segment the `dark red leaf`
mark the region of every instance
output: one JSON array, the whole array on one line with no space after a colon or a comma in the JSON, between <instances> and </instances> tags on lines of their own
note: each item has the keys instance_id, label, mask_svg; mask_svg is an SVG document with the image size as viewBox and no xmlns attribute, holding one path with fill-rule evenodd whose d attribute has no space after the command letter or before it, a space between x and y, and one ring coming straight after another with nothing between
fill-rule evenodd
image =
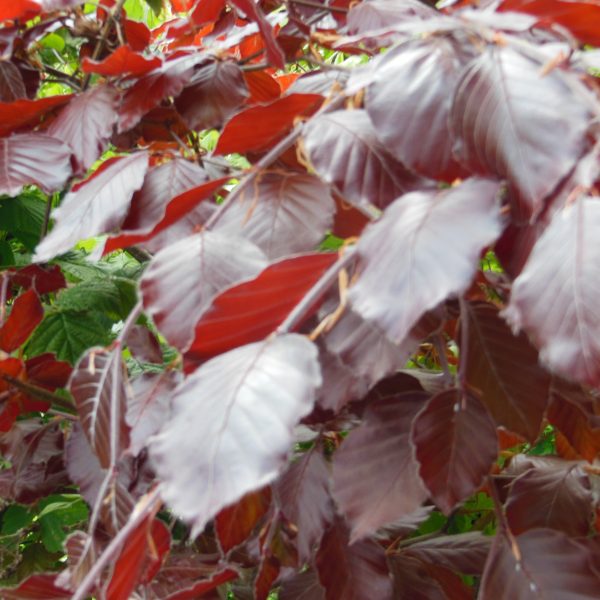
<instances>
[{"instance_id":1,"label":"dark red leaf","mask_svg":"<svg viewBox=\"0 0 600 600\"><path fill-rule=\"evenodd\" d=\"M380 600L392 600L392 582L389 575L384 552L382 548L372 540L368 539L356 542L350 545L348 532L342 521L338 519L335 523L325 534L317 555L316 564L320 582L326 590L326 600L363 600L367 598L376 598Z\"/></svg>"},{"instance_id":2,"label":"dark red leaf","mask_svg":"<svg viewBox=\"0 0 600 600\"><path fill-rule=\"evenodd\" d=\"M376 67L374 80L367 89L366 109L378 136L383 144L398 160L409 168L425 176L451 181L465 173L452 156L452 143L448 122L453 97L448 92L456 87L462 68L471 57L451 37L432 37L407 42L391 50Z\"/></svg>"},{"instance_id":3,"label":"dark red leaf","mask_svg":"<svg viewBox=\"0 0 600 600\"><path fill-rule=\"evenodd\" d=\"M58 107L70 101L73 95L60 95L32 100L24 99L17 100L13 102L0 102L0 136L4 136L26 125L34 125L38 123L41 117L54 108Z\"/></svg>"},{"instance_id":4,"label":"dark red leaf","mask_svg":"<svg viewBox=\"0 0 600 600\"><path fill-rule=\"evenodd\" d=\"M107 85L98 85L78 96L74 97L53 122L48 130L48 134L68 144L73 153L76 171L79 174L85 173L106 149L118 116L117 110L119 95L116 89Z\"/></svg>"},{"instance_id":5,"label":"dark red leaf","mask_svg":"<svg viewBox=\"0 0 600 600\"><path fill-rule=\"evenodd\" d=\"M311 570L306 570L289 578L284 580L279 590L278 600L325 600L325 592L319 581L315 571Z\"/></svg>"},{"instance_id":6,"label":"dark red leaf","mask_svg":"<svg viewBox=\"0 0 600 600\"><path fill-rule=\"evenodd\" d=\"M65 278L59 266L57 265L48 265L43 267L38 265L29 265L11 274L11 279L14 284L21 286L26 289L35 289L41 295L60 290L67 286Z\"/></svg>"},{"instance_id":7,"label":"dark red leaf","mask_svg":"<svg viewBox=\"0 0 600 600\"><path fill-rule=\"evenodd\" d=\"M146 327L139 325L135 325L131 329L126 338L126 343L133 357L138 361L150 363L162 363L163 355L158 339L155 334Z\"/></svg>"},{"instance_id":8,"label":"dark red leaf","mask_svg":"<svg viewBox=\"0 0 600 600\"><path fill-rule=\"evenodd\" d=\"M83 58L81 67L83 72L88 73L94 73L106 76L121 76L126 75L139 77L161 66L162 62L160 58L156 56L150 58L132 50L128 45L118 46L116 50L102 61L94 61L87 58Z\"/></svg>"},{"instance_id":9,"label":"dark red leaf","mask_svg":"<svg viewBox=\"0 0 600 600\"><path fill-rule=\"evenodd\" d=\"M428 395L418 392L409 392L377 401L370 404L359 427L351 433L334 456L333 471L334 497L352 527L351 538L352 542L418 509L427 497L427 493L418 475L418 464L414 458L410 438L411 424L418 412L424 407Z\"/></svg>"},{"instance_id":10,"label":"dark red leaf","mask_svg":"<svg viewBox=\"0 0 600 600\"><path fill-rule=\"evenodd\" d=\"M238 500L247 492L258 489L273 480L281 469L293 438L292 429L313 407L315 392L321 382L316 347L306 338L293 333L238 348L205 363L176 390L173 396L173 416L152 442L150 449L158 477L162 483L161 495L177 514L193 524L193 535L200 533L207 522L226 506ZM262 443L264 430L269 430L269 444Z\"/></svg>"},{"instance_id":11,"label":"dark red leaf","mask_svg":"<svg viewBox=\"0 0 600 600\"><path fill-rule=\"evenodd\" d=\"M69 363L62 361L57 361L53 353L44 353L29 359L25 363L26 372L28 381L52 391L61 387L65 387L72 371L72 367Z\"/></svg>"},{"instance_id":12,"label":"dark red leaf","mask_svg":"<svg viewBox=\"0 0 600 600\"><path fill-rule=\"evenodd\" d=\"M67 600L72 597L72 592L56 584L57 574L35 574L29 576L16 587L12 588L0 588L0 593L2 598L8 600Z\"/></svg>"},{"instance_id":13,"label":"dark red leaf","mask_svg":"<svg viewBox=\"0 0 600 600\"><path fill-rule=\"evenodd\" d=\"M390 568L394 581L394 600L448 600L448 596L445 595L439 583L427 572L427 565L420 560L401 552L400 554L392 557L390 561Z\"/></svg>"},{"instance_id":14,"label":"dark red leaf","mask_svg":"<svg viewBox=\"0 0 600 600\"><path fill-rule=\"evenodd\" d=\"M584 103L579 101L575 89L579 82L557 69L544 74L543 64L518 52L511 46L493 45L470 63L457 86L450 120L451 128L457 141L455 151L465 166L477 174L496 174L507 178L517 191L522 202L521 211L528 217L535 218L543 207L543 200L571 170L586 147L586 134L590 121L590 115ZM553 127L548 127L548 114L552 114ZM544 105L544 111L537 110L540 105Z\"/></svg>"},{"instance_id":15,"label":"dark red leaf","mask_svg":"<svg viewBox=\"0 0 600 600\"><path fill-rule=\"evenodd\" d=\"M248 493L236 503L221 510L215 518L215 529L221 550L226 554L232 549L241 544L247 539L269 508L271 501L271 490L269 486L257 491Z\"/></svg>"},{"instance_id":16,"label":"dark red leaf","mask_svg":"<svg viewBox=\"0 0 600 600\"><path fill-rule=\"evenodd\" d=\"M239 574L234 569L224 569L216 573L210 577L196 582L183 589L180 581L176 581L171 587L177 590L168 595L159 596L165 600L195 600L201 597L207 592L211 591L222 585L239 577Z\"/></svg>"},{"instance_id":17,"label":"dark red leaf","mask_svg":"<svg viewBox=\"0 0 600 600\"><path fill-rule=\"evenodd\" d=\"M399 343L404 340L422 315L450 296L465 291L477 269L481 250L499 236L502 226L497 198L499 183L482 179L469 179L460 185L441 192L414 192L401 197L390 206L379 221L368 226L361 237L357 248L362 260L362 272L357 282L349 291L349 299L357 313L365 319L375 321L393 342Z\"/></svg>"},{"instance_id":18,"label":"dark red leaf","mask_svg":"<svg viewBox=\"0 0 600 600\"><path fill-rule=\"evenodd\" d=\"M0 60L0 101L10 103L27 97L27 94L23 78L20 71L14 63L4 60Z\"/></svg>"},{"instance_id":19,"label":"dark red leaf","mask_svg":"<svg viewBox=\"0 0 600 600\"><path fill-rule=\"evenodd\" d=\"M35 260L44 262L68 250L81 240L112 231L119 227L124 219L134 192L142 186L148 166L148 156L146 152L138 152L125 157L120 157L101 172L91 177L67 194L58 208L53 211L55 226L36 248Z\"/></svg>"},{"instance_id":20,"label":"dark red leaf","mask_svg":"<svg viewBox=\"0 0 600 600\"><path fill-rule=\"evenodd\" d=\"M68 387L73 396L84 432L102 467L111 468L115 466L118 460L129 444L128 430L125 420L125 413L127 405L126 372L121 356L120 347L113 350L94 349L87 351L79 361L71 376Z\"/></svg>"},{"instance_id":21,"label":"dark red leaf","mask_svg":"<svg viewBox=\"0 0 600 600\"><path fill-rule=\"evenodd\" d=\"M267 262L261 251L249 241L211 231L206 231L183 239L167 247L156 254L141 279L140 290L145 309L153 318L158 328L170 343L181 350L186 350L194 338L194 326L210 306L215 296L230 286L255 276L266 266Z\"/></svg>"},{"instance_id":22,"label":"dark red leaf","mask_svg":"<svg viewBox=\"0 0 600 600\"><path fill-rule=\"evenodd\" d=\"M323 180L335 185L340 194L350 203L369 209L373 205L382 209L403 193L415 187L419 180L393 157L379 140L370 118L365 110L338 110L318 117L309 121L305 127L303 143L309 160L317 173Z\"/></svg>"},{"instance_id":23,"label":"dark red leaf","mask_svg":"<svg viewBox=\"0 0 600 600\"><path fill-rule=\"evenodd\" d=\"M281 569L278 561L274 558L269 556L262 559L254 584L254 596L255 600L267 600L274 583L279 575Z\"/></svg>"},{"instance_id":24,"label":"dark red leaf","mask_svg":"<svg viewBox=\"0 0 600 600\"><path fill-rule=\"evenodd\" d=\"M337 259L336 254L320 254L314 253L284 259L269 266L252 280L230 287L215 298L210 309L204 315L196 326L194 340L185 355L186 360L201 361L241 345L262 339L274 331L308 291Z\"/></svg>"},{"instance_id":25,"label":"dark red leaf","mask_svg":"<svg viewBox=\"0 0 600 600\"><path fill-rule=\"evenodd\" d=\"M18 134L9 137L0 139L0 194L6 194L12 196L18 195L24 185L36 185L48 193L61 189L71 174L70 151L67 145L55 138L44 134L34 133Z\"/></svg>"},{"instance_id":26,"label":"dark red leaf","mask_svg":"<svg viewBox=\"0 0 600 600\"><path fill-rule=\"evenodd\" d=\"M298 531L296 541L298 552L298 557L301 563L307 563L311 559L314 548L318 545L327 526L331 524L334 518L334 508L330 491L330 471L329 466L318 448L313 448L291 465L282 475L275 486L275 490L279 500L280 509L287 519L296 526Z\"/></svg>"},{"instance_id":27,"label":"dark red leaf","mask_svg":"<svg viewBox=\"0 0 600 600\"><path fill-rule=\"evenodd\" d=\"M135 21L128 19L123 19L123 27L127 43L134 51L139 52L144 51L150 42L152 37L151 31L149 29L144 23Z\"/></svg>"},{"instance_id":28,"label":"dark red leaf","mask_svg":"<svg viewBox=\"0 0 600 600\"><path fill-rule=\"evenodd\" d=\"M328 187L315 177L307 174L268 172L260 176L256 185L248 187L231 207L224 213L215 226L215 230L225 235L242 237L255 243L271 261L291 254L313 250L323 238L332 225L335 206Z\"/></svg>"},{"instance_id":29,"label":"dark red leaf","mask_svg":"<svg viewBox=\"0 0 600 600\"><path fill-rule=\"evenodd\" d=\"M590 549L560 532L548 529L535 529L510 539L502 531L497 534L487 561L478 596L483 600L527 600L540 597L557 598L575 598L582 600L593 600L597 598L600 587L600 575L592 565L593 559Z\"/></svg>"},{"instance_id":30,"label":"dark red leaf","mask_svg":"<svg viewBox=\"0 0 600 600\"><path fill-rule=\"evenodd\" d=\"M313 114L319 107L323 100L322 96L314 94L291 94L267 105L249 108L230 119L225 126L215 149L215 154L229 154L235 152L242 153L265 150L281 138L293 127L296 118Z\"/></svg>"},{"instance_id":31,"label":"dark red leaf","mask_svg":"<svg viewBox=\"0 0 600 600\"><path fill-rule=\"evenodd\" d=\"M412 439L415 446L420 475L431 494L432 499L447 516L461 502L473 494L483 483L498 455L498 446L495 424L486 409L475 396L453 389L434 395L413 422Z\"/></svg>"},{"instance_id":32,"label":"dark red leaf","mask_svg":"<svg viewBox=\"0 0 600 600\"><path fill-rule=\"evenodd\" d=\"M468 323L464 324L468 332L465 373L470 386L479 393L480 398L493 416L497 423L533 442L538 436L548 400L549 374L539 366L537 353L524 335L514 336L503 320L499 317L498 310L494 305L481 303L468 305Z\"/></svg>"},{"instance_id":33,"label":"dark red leaf","mask_svg":"<svg viewBox=\"0 0 600 600\"><path fill-rule=\"evenodd\" d=\"M33 331L41 321L44 315L44 310L36 292L32 288L19 296L15 301L8 319L4 322L0 328L0 348L6 352L11 353L22 345L29 337Z\"/></svg>"}]
</instances>

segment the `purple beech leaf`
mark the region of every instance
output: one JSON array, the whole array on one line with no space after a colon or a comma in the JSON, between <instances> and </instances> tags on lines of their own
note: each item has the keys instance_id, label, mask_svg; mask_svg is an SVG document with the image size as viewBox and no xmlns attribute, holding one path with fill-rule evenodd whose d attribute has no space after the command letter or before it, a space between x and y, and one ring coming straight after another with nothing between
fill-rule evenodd
<instances>
[{"instance_id":1,"label":"purple beech leaf","mask_svg":"<svg viewBox=\"0 0 600 600\"><path fill-rule=\"evenodd\" d=\"M326 182L334 185L348 202L368 209L372 204L382 209L404 192L414 188L419 182L418 178L407 171L405 167L394 158L376 136L376 132L365 110L339 110L310 119L304 130L303 145L311 165L319 176Z\"/></svg>"},{"instance_id":2,"label":"purple beech leaf","mask_svg":"<svg viewBox=\"0 0 600 600\"><path fill-rule=\"evenodd\" d=\"M320 584L316 573L312 570L306 570L283 580L280 587L278 597L279 600L325 600L325 592L323 588Z\"/></svg>"},{"instance_id":3,"label":"purple beech leaf","mask_svg":"<svg viewBox=\"0 0 600 600\"><path fill-rule=\"evenodd\" d=\"M392 3L388 0L368 0L352 6L348 14L347 26L350 34L364 33L378 30L415 19L425 19L434 17L438 14L432 9L419 0L396 0Z\"/></svg>"},{"instance_id":4,"label":"purple beech leaf","mask_svg":"<svg viewBox=\"0 0 600 600\"><path fill-rule=\"evenodd\" d=\"M169 343L181 350L186 350L194 338L194 327L204 312L210 307L212 299L221 291L232 285L255 276L268 264L263 252L250 241L213 231L204 231L181 240L159 251L153 258L141 279L140 290L145 309Z\"/></svg>"},{"instance_id":5,"label":"purple beech leaf","mask_svg":"<svg viewBox=\"0 0 600 600\"><path fill-rule=\"evenodd\" d=\"M438 193L431 191L411 193L401 197L388 208L380 220L367 227L358 244L358 251L362 261L362 272L356 284L350 288L348 297L355 311L365 319L375 321L394 343L402 342L422 315L450 296L465 291L477 269L480 252L497 238L501 231L502 225L497 197L499 183L477 178L467 180L459 186Z\"/></svg>"},{"instance_id":6,"label":"purple beech leaf","mask_svg":"<svg viewBox=\"0 0 600 600\"><path fill-rule=\"evenodd\" d=\"M448 515L461 502L473 494L483 483L498 455L498 447L495 424L486 409L475 396L454 389L442 392L432 397L413 422L412 436L416 457L419 463L419 473L430 493L433 501L438 505L444 514Z\"/></svg>"},{"instance_id":7,"label":"purple beech leaf","mask_svg":"<svg viewBox=\"0 0 600 600\"><path fill-rule=\"evenodd\" d=\"M173 396L173 416L149 446L161 488L162 497L175 513L193 525L193 537L201 532L209 519L250 491L255 490L274 480L285 463L293 438L293 428L313 407L315 392L321 382L316 347L306 338L296 334L288 334L237 348L205 363L179 386Z\"/></svg>"},{"instance_id":8,"label":"purple beech leaf","mask_svg":"<svg viewBox=\"0 0 600 600\"><path fill-rule=\"evenodd\" d=\"M90 506L94 506L100 493L103 481L106 475L106 470L102 468L98 458L92 449L82 428L81 423L77 422L73 426L66 440L64 457L68 475L72 481L78 486L81 494Z\"/></svg>"},{"instance_id":9,"label":"purple beech leaf","mask_svg":"<svg viewBox=\"0 0 600 600\"><path fill-rule=\"evenodd\" d=\"M448 90L454 89L464 64L472 57L449 37L431 37L407 42L389 51L376 67L373 83L367 88L366 107L379 139L396 158L409 168L425 176L451 181L466 174L452 156L452 143L448 122L452 100Z\"/></svg>"},{"instance_id":10,"label":"purple beech leaf","mask_svg":"<svg viewBox=\"0 0 600 600\"><path fill-rule=\"evenodd\" d=\"M600 575L593 565L593 557L590 549L561 532L543 528L528 531L511 539L503 532L498 532L495 537L481 582L478 597L482 600L530 600L534 598L556 598L574 600L597 600L600 587Z\"/></svg>"},{"instance_id":11,"label":"purple beech leaf","mask_svg":"<svg viewBox=\"0 0 600 600\"><path fill-rule=\"evenodd\" d=\"M158 432L168 418L170 413L171 395L176 386L180 383L182 373L172 370L167 370L161 373L144 373L131 382L131 387L125 419L130 429L130 437L129 452L136 457L146 445L150 437Z\"/></svg>"},{"instance_id":12,"label":"purple beech leaf","mask_svg":"<svg viewBox=\"0 0 600 600\"><path fill-rule=\"evenodd\" d=\"M115 230L120 226L126 216L133 193L142 186L148 166L148 156L146 152L139 152L116 160L100 172L94 175L67 194L58 208L53 210L52 215L55 220L54 228L37 246L34 258L35 262L44 262L70 249L79 241Z\"/></svg>"},{"instance_id":13,"label":"purple beech leaf","mask_svg":"<svg viewBox=\"0 0 600 600\"><path fill-rule=\"evenodd\" d=\"M108 350L97 348L87 351L74 369L67 386L73 396L84 432L102 467L107 468L114 467L129 443L128 428L125 421L125 413L127 405L126 369L122 359L120 346L113 350Z\"/></svg>"},{"instance_id":14,"label":"purple beech leaf","mask_svg":"<svg viewBox=\"0 0 600 600\"><path fill-rule=\"evenodd\" d=\"M24 185L36 185L46 192L50 193L62 188L72 172L70 162L70 150L66 144L48 135L39 133L14 134L0 139L0 194L6 194L10 196L17 196Z\"/></svg>"},{"instance_id":15,"label":"purple beech leaf","mask_svg":"<svg viewBox=\"0 0 600 600\"><path fill-rule=\"evenodd\" d=\"M525 335L514 336L510 329L500 317L498 309L493 304L473 303L467 305L467 324L460 324L467 327L468 335L466 353L465 376L470 387L478 392L480 399L495 419L496 423L532 442L537 439L548 402L550 375L538 364L538 354Z\"/></svg>"},{"instance_id":16,"label":"purple beech leaf","mask_svg":"<svg viewBox=\"0 0 600 600\"><path fill-rule=\"evenodd\" d=\"M76 173L85 173L105 150L113 131L113 127L119 117L117 111L119 92L114 88L107 85L99 85L73 98L66 106L52 123L48 130L48 134L68 144L73 152L76 168Z\"/></svg>"},{"instance_id":17,"label":"purple beech leaf","mask_svg":"<svg viewBox=\"0 0 600 600\"><path fill-rule=\"evenodd\" d=\"M503 315L516 332L524 328L540 352L540 361L551 370L567 378L595 386L600 385L600 340L596 334L600 325L599 291L600 271L600 247L597 232L600 227L600 200L592 197L584 197L554 216L550 224L535 245L523 270L513 284L510 302Z\"/></svg>"},{"instance_id":18,"label":"purple beech leaf","mask_svg":"<svg viewBox=\"0 0 600 600\"><path fill-rule=\"evenodd\" d=\"M12 102L21 99L25 99L27 96L25 85L19 68L12 62L5 60L0 60L0 102Z\"/></svg>"},{"instance_id":19,"label":"purple beech leaf","mask_svg":"<svg viewBox=\"0 0 600 600\"><path fill-rule=\"evenodd\" d=\"M171 160L149 169L141 189L133 195L128 214L122 225L120 234L143 235L150 233L159 222L164 218L168 202L172 199L189 190L206 182L208 178L206 172L195 163L179 157L175 157Z\"/></svg>"},{"instance_id":20,"label":"purple beech leaf","mask_svg":"<svg viewBox=\"0 0 600 600\"><path fill-rule=\"evenodd\" d=\"M309 562L314 546L319 543L326 527L334 520L334 508L330 493L330 473L328 464L319 450L314 448L302 456L287 469L278 480L275 486L275 490L280 502L280 508L286 518L296 525L298 529L296 540L299 558L302 563Z\"/></svg>"},{"instance_id":21,"label":"purple beech leaf","mask_svg":"<svg viewBox=\"0 0 600 600\"><path fill-rule=\"evenodd\" d=\"M261 176L256 186L252 186L248 193L244 192L234 205L230 206L219 220L214 230L229 236L236 235L254 242L271 261L292 254L313 250L319 243L333 224L335 205L329 188L317 178L311 175L290 172L286 173L272 172Z\"/></svg>"},{"instance_id":22,"label":"purple beech leaf","mask_svg":"<svg viewBox=\"0 0 600 600\"><path fill-rule=\"evenodd\" d=\"M586 135L590 122L590 113L573 88L578 84L577 79L557 68L544 73L544 65L516 51L509 45L493 45L469 64L456 88L450 120L450 125L456 140L455 152L466 167L478 174L496 174L507 178L518 192L522 202L521 212L533 220L543 207L543 200L571 170L586 147Z\"/></svg>"},{"instance_id":23,"label":"purple beech leaf","mask_svg":"<svg viewBox=\"0 0 600 600\"><path fill-rule=\"evenodd\" d=\"M427 497L427 493L418 475L418 465L414 458L410 438L411 423L426 401L428 395L418 392L410 392L376 401L369 405L361 425L350 433L334 456L333 465L333 492L340 508L351 526L351 543L375 531L380 527L391 523L419 508Z\"/></svg>"}]
</instances>

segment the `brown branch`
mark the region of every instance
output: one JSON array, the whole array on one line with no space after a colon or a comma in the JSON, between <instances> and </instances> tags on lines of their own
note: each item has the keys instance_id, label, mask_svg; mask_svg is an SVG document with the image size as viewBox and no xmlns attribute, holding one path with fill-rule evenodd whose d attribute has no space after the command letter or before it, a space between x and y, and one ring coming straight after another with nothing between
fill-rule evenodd
<instances>
[{"instance_id":1,"label":"brown branch","mask_svg":"<svg viewBox=\"0 0 600 600\"><path fill-rule=\"evenodd\" d=\"M50 402L60 407L70 413L75 414L75 406L65 398L38 386L23 381L6 374L0 374L0 377L3 379L13 387L35 398Z\"/></svg>"},{"instance_id":2,"label":"brown branch","mask_svg":"<svg viewBox=\"0 0 600 600\"><path fill-rule=\"evenodd\" d=\"M327 5L317 2L309 0L287 0L288 3L296 4L302 6L310 7L319 9L331 12L348 13L349 9L345 7L341 7Z\"/></svg>"}]
</instances>

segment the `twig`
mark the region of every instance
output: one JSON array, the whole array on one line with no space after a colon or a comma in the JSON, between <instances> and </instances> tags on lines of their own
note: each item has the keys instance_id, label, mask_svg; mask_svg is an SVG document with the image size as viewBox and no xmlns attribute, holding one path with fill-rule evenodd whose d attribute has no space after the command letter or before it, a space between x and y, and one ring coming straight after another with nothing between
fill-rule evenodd
<instances>
[{"instance_id":1,"label":"twig","mask_svg":"<svg viewBox=\"0 0 600 600\"><path fill-rule=\"evenodd\" d=\"M49 195L46 203L44 215L44 219L42 225L40 237L40 241L47 235L52 208L53 201L52 199L52 195Z\"/></svg>"},{"instance_id":2,"label":"twig","mask_svg":"<svg viewBox=\"0 0 600 600\"><path fill-rule=\"evenodd\" d=\"M287 0L287 2L298 5L303 6L315 8L331 12L348 13L349 9L345 7L340 7L321 4L310 0Z\"/></svg>"},{"instance_id":3,"label":"twig","mask_svg":"<svg viewBox=\"0 0 600 600\"><path fill-rule=\"evenodd\" d=\"M467 387L466 374L468 354L469 325L468 322L468 309L466 301L462 296L459 300L460 312L460 327L461 333L459 359L458 382L461 389L465 391Z\"/></svg>"},{"instance_id":4,"label":"twig","mask_svg":"<svg viewBox=\"0 0 600 600\"><path fill-rule=\"evenodd\" d=\"M245 72L259 71L267 68L270 66L269 63L259 63L255 64L251 64L245 65L240 66L240 69Z\"/></svg>"},{"instance_id":5,"label":"twig","mask_svg":"<svg viewBox=\"0 0 600 600\"><path fill-rule=\"evenodd\" d=\"M50 402L75 415L75 409L74 405L64 398L45 389L18 379L6 374L1 374L0 377L12 386L29 395L35 398Z\"/></svg>"},{"instance_id":6,"label":"twig","mask_svg":"<svg viewBox=\"0 0 600 600\"><path fill-rule=\"evenodd\" d=\"M43 72L51 75L61 83L68 85L77 91L81 91L81 82L78 78L74 76L44 64L43 65ZM44 82L48 82L48 80L44 80Z\"/></svg>"}]
</instances>

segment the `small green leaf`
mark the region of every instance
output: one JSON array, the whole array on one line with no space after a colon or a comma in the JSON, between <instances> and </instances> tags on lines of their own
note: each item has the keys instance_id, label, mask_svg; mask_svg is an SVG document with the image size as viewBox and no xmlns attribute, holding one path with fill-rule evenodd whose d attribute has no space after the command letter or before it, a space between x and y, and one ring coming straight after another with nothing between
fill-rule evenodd
<instances>
[{"instance_id":1,"label":"small green leaf","mask_svg":"<svg viewBox=\"0 0 600 600\"><path fill-rule=\"evenodd\" d=\"M65 42L63 38L55 33L49 33L40 40L40 44L45 48L53 49L59 52L63 51L65 47Z\"/></svg>"},{"instance_id":2,"label":"small green leaf","mask_svg":"<svg viewBox=\"0 0 600 600\"><path fill-rule=\"evenodd\" d=\"M159 16L163 8L163 0L145 0L148 5L152 10L157 17Z\"/></svg>"},{"instance_id":3,"label":"small green leaf","mask_svg":"<svg viewBox=\"0 0 600 600\"><path fill-rule=\"evenodd\" d=\"M30 525L33 521L34 515L27 507L17 504L11 504L2 514L2 525L0 531L0 535L11 535Z\"/></svg>"}]
</instances>

